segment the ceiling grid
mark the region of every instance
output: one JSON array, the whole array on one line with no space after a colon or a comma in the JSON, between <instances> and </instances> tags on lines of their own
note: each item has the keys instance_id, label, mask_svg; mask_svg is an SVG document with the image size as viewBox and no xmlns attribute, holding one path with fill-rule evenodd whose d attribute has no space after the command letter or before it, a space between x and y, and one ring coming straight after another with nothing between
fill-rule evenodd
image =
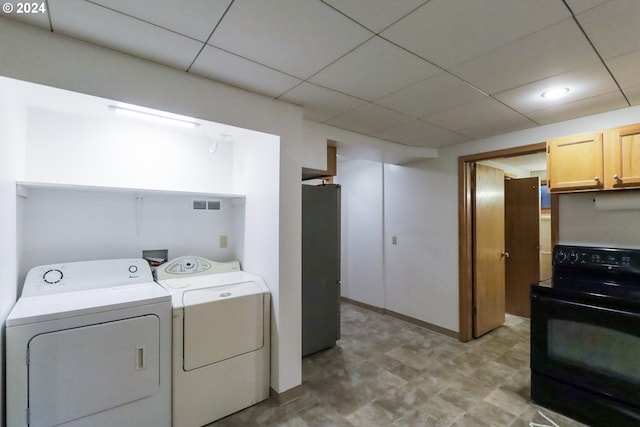
<instances>
[{"instance_id":1,"label":"ceiling grid","mask_svg":"<svg viewBox=\"0 0 640 427\"><path fill-rule=\"evenodd\" d=\"M640 28L632 23L640 21L640 2L631 0L465 0L285 0L208 0L136 2L125 0L47 0L47 15L3 15L41 28L130 54L302 107L305 118L407 146L435 148L640 104ZM553 85L569 88L565 98L553 100L543 99L540 94Z\"/></svg>"}]
</instances>

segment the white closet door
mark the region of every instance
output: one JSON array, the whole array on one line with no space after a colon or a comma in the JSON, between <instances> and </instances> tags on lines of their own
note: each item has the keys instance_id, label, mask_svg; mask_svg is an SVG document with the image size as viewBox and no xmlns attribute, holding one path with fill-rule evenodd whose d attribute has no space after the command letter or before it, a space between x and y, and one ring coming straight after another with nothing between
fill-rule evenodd
<instances>
[{"instance_id":1,"label":"white closet door","mask_svg":"<svg viewBox=\"0 0 640 427\"><path fill-rule=\"evenodd\" d=\"M48 333L34 337L29 344L29 388L30 426L47 426L58 425L132 402L154 394L159 386L159 320L154 314L139 317Z\"/></svg>"}]
</instances>

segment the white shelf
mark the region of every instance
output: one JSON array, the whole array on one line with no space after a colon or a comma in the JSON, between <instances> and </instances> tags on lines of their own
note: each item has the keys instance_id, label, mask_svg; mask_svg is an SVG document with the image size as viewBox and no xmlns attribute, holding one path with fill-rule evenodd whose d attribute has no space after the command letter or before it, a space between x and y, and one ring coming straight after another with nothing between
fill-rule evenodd
<instances>
[{"instance_id":1,"label":"white shelf","mask_svg":"<svg viewBox=\"0 0 640 427\"><path fill-rule=\"evenodd\" d=\"M104 192L121 193L137 195L151 194L185 196L224 199L244 199L246 195L240 194L218 193L197 192L172 190L150 189L146 189L119 187L108 187L70 184L52 183L48 183L25 181L17 181L18 195L22 195L26 197L28 194L28 189L68 190L98 192Z\"/></svg>"}]
</instances>

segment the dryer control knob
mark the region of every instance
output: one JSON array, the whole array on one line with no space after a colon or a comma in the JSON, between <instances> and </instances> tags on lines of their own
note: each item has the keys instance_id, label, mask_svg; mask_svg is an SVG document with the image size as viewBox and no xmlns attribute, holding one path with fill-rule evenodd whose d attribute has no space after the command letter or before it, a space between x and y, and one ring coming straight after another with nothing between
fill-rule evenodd
<instances>
[{"instance_id":1,"label":"dryer control knob","mask_svg":"<svg viewBox=\"0 0 640 427\"><path fill-rule=\"evenodd\" d=\"M45 272L42 277L44 282L48 284L55 284L59 283L62 279L63 278L63 274L61 270L57 269L50 269Z\"/></svg>"},{"instance_id":2,"label":"dryer control knob","mask_svg":"<svg viewBox=\"0 0 640 427\"><path fill-rule=\"evenodd\" d=\"M138 267L136 265L132 265L128 267L130 268L128 269L131 274L132 272L132 274L137 272L138 271Z\"/></svg>"}]
</instances>

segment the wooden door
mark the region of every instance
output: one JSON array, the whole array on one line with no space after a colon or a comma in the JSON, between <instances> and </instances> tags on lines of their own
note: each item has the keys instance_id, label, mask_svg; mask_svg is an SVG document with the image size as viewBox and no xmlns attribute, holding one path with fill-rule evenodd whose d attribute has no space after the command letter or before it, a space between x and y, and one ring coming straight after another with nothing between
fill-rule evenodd
<instances>
[{"instance_id":1,"label":"wooden door","mask_svg":"<svg viewBox=\"0 0 640 427\"><path fill-rule=\"evenodd\" d=\"M475 187L473 195L474 213L475 218L474 229L474 290L473 294L474 306L474 336L478 337L496 328L505 322L505 276L504 243L504 174L502 170L483 165L477 164L475 168Z\"/></svg>"},{"instance_id":2,"label":"wooden door","mask_svg":"<svg viewBox=\"0 0 640 427\"><path fill-rule=\"evenodd\" d=\"M557 192L577 190L600 189L604 188L603 143L602 132L592 132L551 139L547 140L547 170L549 191Z\"/></svg>"},{"instance_id":3,"label":"wooden door","mask_svg":"<svg viewBox=\"0 0 640 427\"><path fill-rule=\"evenodd\" d=\"M609 130L606 134L605 143L605 183L607 189L629 188L634 187L640 187L640 125L631 125Z\"/></svg>"},{"instance_id":4,"label":"wooden door","mask_svg":"<svg viewBox=\"0 0 640 427\"><path fill-rule=\"evenodd\" d=\"M530 318L530 286L539 281L539 257L540 209L540 193L539 178L533 176L532 178L510 179L505 180L505 245L506 251L509 255L505 261L505 307L507 313Z\"/></svg>"}]
</instances>

